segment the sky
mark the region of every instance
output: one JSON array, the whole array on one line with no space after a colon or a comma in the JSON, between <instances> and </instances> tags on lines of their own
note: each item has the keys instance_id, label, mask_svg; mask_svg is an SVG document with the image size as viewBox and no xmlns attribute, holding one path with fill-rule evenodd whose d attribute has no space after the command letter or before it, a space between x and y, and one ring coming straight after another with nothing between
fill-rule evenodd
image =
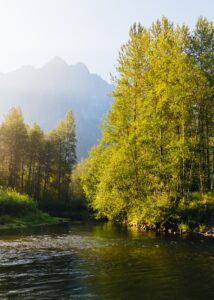
<instances>
[{"instance_id":1,"label":"sky","mask_svg":"<svg viewBox=\"0 0 214 300\"><path fill-rule=\"evenodd\" d=\"M110 73L114 73L119 50L122 44L127 41L130 26L135 22L141 22L143 26L150 26L152 22L164 15L176 23L187 23L192 29L199 15L205 16L210 20L214 20L214 0L0 0L0 72L8 72L17 69L23 65L32 65L36 67L40 67L54 57L59 56L70 64L81 62L85 63L91 72L99 74L108 81L110 81Z\"/></svg>"}]
</instances>

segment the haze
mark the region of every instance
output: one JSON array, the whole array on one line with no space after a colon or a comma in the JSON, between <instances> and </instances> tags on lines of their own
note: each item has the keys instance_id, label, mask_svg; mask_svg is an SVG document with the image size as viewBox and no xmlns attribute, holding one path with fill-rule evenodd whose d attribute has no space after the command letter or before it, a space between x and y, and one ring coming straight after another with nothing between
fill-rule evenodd
<instances>
[{"instance_id":1,"label":"haze","mask_svg":"<svg viewBox=\"0 0 214 300\"><path fill-rule=\"evenodd\" d=\"M84 62L92 73L97 73L110 82L110 73L114 73L114 65L116 61L119 48L127 39L130 25L136 21L140 21L143 25L147 26L157 19L164 15L175 22L184 22L193 27L199 14L205 16L209 19L213 19L214 3L212 0L182 0L178 1L174 0L164 0L160 1L150 0L134 0L130 1L126 0L57 0L0 0L0 33L1 41L0 72L6 72L11 71L23 65L31 65L39 67L56 55L61 57L71 64L73 64L79 61Z\"/></svg>"}]
</instances>

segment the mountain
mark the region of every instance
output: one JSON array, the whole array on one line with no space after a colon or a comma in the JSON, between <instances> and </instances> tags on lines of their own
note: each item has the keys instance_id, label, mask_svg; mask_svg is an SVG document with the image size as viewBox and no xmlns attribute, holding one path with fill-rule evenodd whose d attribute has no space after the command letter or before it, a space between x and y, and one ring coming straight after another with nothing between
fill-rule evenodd
<instances>
[{"instance_id":1,"label":"mountain","mask_svg":"<svg viewBox=\"0 0 214 300\"><path fill-rule=\"evenodd\" d=\"M103 116L110 108L111 104L111 93L113 86L109 84L98 75L90 73L86 66L82 63L78 63L74 65L67 64L61 57L56 57L42 67L37 69L31 66L24 66L15 71L4 74L0 72L0 118L2 118L12 106L20 106L27 123L38 122L45 131L54 127L58 121L64 117L67 111L72 110L75 118L77 135L77 150L78 158L86 156L89 149L95 144L100 137L100 131L99 127Z\"/></svg>"}]
</instances>

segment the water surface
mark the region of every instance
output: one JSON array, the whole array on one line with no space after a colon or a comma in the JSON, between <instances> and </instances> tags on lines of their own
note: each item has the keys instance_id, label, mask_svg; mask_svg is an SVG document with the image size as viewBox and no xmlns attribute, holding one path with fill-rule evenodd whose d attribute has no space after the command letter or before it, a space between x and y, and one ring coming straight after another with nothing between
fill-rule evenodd
<instances>
[{"instance_id":1,"label":"water surface","mask_svg":"<svg viewBox=\"0 0 214 300\"><path fill-rule=\"evenodd\" d=\"M213 286L214 278L214 243L212 239L199 237L176 237L158 236L154 233L144 234L137 230L114 225L110 223L76 222L66 225L37 228L20 232L0 233L0 299L102 299L110 299L114 300L127 299L161 300L168 299L194 300L201 299L210 300L214 299L214 290Z\"/></svg>"}]
</instances>

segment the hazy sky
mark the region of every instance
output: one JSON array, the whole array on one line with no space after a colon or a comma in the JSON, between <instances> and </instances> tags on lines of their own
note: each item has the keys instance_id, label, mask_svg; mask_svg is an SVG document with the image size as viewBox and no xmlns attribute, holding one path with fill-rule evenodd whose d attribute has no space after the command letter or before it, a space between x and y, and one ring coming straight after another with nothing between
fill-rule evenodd
<instances>
[{"instance_id":1,"label":"hazy sky","mask_svg":"<svg viewBox=\"0 0 214 300\"><path fill-rule=\"evenodd\" d=\"M132 23L139 20L144 26L148 26L154 21L164 15L176 22L180 23L184 22L193 27L199 14L205 16L210 20L213 20L214 14L214 0L0 0L0 71L5 72L13 70L23 65L33 65L38 67L48 61L55 56L60 56L70 63L83 62L87 65L91 72L97 73L109 81L109 73L114 71L114 67L121 44L127 40L129 28Z\"/></svg>"}]
</instances>

